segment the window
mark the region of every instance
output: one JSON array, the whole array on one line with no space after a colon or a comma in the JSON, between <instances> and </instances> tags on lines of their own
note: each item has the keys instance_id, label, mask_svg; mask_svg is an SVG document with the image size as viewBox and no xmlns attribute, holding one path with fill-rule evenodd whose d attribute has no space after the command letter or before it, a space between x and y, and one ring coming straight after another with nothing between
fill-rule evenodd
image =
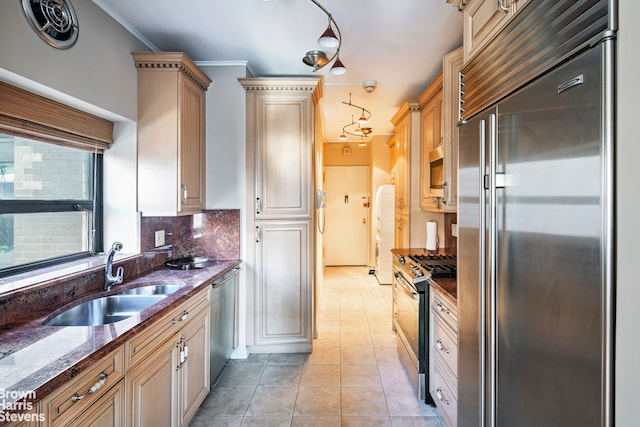
<instances>
[{"instance_id":1,"label":"window","mask_svg":"<svg viewBox=\"0 0 640 427\"><path fill-rule=\"evenodd\" d=\"M113 123L107 120L0 81L0 277L87 256L102 250L102 153L112 145Z\"/></svg>"},{"instance_id":2,"label":"window","mask_svg":"<svg viewBox=\"0 0 640 427\"><path fill-rule=\"evenodd\" d=\"M80 149L42 142L26 138L4 134L0 134L0 276L89 255L102 248L101 235L101 154Z\"/></svg>"}]
</instances>

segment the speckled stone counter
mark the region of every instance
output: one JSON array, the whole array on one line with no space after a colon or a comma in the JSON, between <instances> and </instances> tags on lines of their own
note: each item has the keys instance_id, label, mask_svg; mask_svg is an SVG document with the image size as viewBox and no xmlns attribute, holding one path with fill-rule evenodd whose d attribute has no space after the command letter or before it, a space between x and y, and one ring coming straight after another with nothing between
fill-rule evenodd
<instances>
[{"instance_id":1,"label":"speckled stone counter","mask_svg":"<svg viewBox=\"0 0 640 427\"><path fill-rule=\"evenodd\" d=\"M211 261L205 268L186 270L177 270L161 267L116 286L109 292L95 291L73 300L72 305L101 296L120 293L124 290L152 283L169 283L184 284L182 288L138 314L118 322L99 326L74 326L70 327L42 326L48 318L66 309L67 305L57 306L52 304L46 307L24 307L20 321L10 327L0 329L0 389L6 397L0 399L0 408L17 400L11 397L12 391L33 392L36 401L41 399L89 367L95 362L141 331L168 312L187 300L214 280L240 264L240 260Z\"/></svg>"}]
</instances>

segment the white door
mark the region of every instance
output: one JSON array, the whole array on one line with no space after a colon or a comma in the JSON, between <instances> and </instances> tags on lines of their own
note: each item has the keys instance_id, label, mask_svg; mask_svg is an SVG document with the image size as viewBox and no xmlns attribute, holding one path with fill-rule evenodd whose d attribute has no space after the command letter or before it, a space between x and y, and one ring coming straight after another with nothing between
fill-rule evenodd
<instances>
[{"instance_id":1,"label":"white door","mask_svg":"<svg viewBox=\"0 0 640 427\"><path fill-rule=\"evenodd\" d=\"M325 188L327 195L326 218L326 225L324 234L325 260L325 265L368 265L370 203L369 188L369 166L326 166L325 170Z\"/></svg>"}]
</instances>

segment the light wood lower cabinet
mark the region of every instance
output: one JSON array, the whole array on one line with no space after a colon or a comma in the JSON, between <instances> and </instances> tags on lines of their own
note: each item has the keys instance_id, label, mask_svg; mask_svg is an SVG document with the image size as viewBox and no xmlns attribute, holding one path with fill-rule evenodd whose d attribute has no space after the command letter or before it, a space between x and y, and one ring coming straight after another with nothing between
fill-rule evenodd
<instances>
[{"instance_id":1,"label":"light wood lower cabinet","mask_svg":"<svg viewBox=\"0 0 640 427\"><path fill-rule=\"evenodd\" d=\"M129 357L139 353L147 356L141 360L135 362L127 372L125 379L127 398L127 426L157 426L161 425L184 426L188 424L209 391L209 288L182 306L160 320L148 330L136 337L126 344ZM173 333L162 342L156 338L165 336L167 330Z\"/></svg>"},{"instance_id":2,"label":"light wood lower cabinet","mask_svg":"<svg viewBox=\"0 0 640 427\"><path fill-rule=\"evenodd\" d=\"M429 321L430 329L429 391L439 410L446 427L455 427L457 423L457 371L458 347L457 307L447 300L436 290L432 288L430 294L430 317Z\"/></svg>"},{"instance_id":3,"label":"light wood lower cabinet","mask_svg":"<svg viewBox=\"0 0 640 427\"><path fill-rule=\"evenodd\" d=\"M81 373L74 379L47 396L39 404L45 419L41 426L65 426L69 425L88 426L124 426L124 396L122 379L124 375L123 350L120 346L119 348L103 358Z\"/></svg>"}]
</instances>

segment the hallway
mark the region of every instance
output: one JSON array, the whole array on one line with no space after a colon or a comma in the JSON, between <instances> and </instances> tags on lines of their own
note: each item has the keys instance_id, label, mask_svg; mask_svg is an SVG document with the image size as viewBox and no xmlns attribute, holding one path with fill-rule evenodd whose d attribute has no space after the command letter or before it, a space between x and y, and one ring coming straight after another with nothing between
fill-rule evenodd
<instances>
[{"instance_id":1,"label":"hallway","mask_svg":"<svg viewBox=\"0 0 640 427\"><path fill-rule=\"evenodd\" d=\"M191 424L195 427L212 426L263 426L274 427L287 426L314 427L349 426L442 427L435 409L418 400L401 366L397 355L395 335L391 328L391 286L380 286L373 275L369 275L367 267L327 267L325 272L318 319L319 338L314 341L312 354L251 354L247 360L231 360Z\"/></svg>"}]
</instances>

